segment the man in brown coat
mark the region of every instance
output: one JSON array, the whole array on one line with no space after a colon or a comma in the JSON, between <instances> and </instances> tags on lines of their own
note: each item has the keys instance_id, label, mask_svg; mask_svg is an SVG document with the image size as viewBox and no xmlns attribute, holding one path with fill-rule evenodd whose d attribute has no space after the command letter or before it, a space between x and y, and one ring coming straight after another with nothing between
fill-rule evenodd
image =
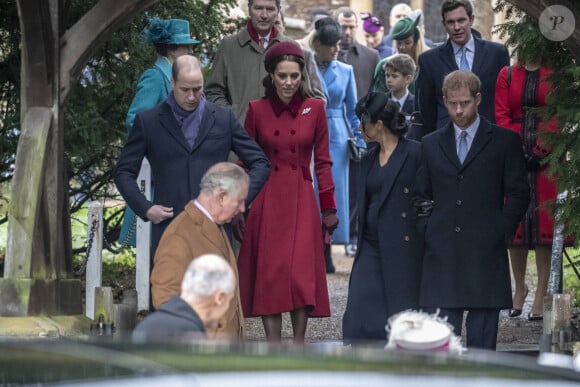
<instances>
[{"instance_id":1,"label":"man in brown coat","mask_svg":"<svg viewBox=\"0 0 580 387\"><path fill-rule=\"evenodd\" d=\"M186 205L184 211L173 220L162 235L154 260L154 266L151 277L153 305L157 308L173 296L179 294L184 274L193 257L197 257L203 254L217 254L226 258L237 276L236 258L222 225L231 221L234 216L245 211L245 200L248 193L249 179L244 170L235 164L227 162L221 162L211 167L202 177L199 196ZM243 338L243 321L239 293L236 287L235 296L215 332L207 332L209 337L232 338Z\"/></svg>"}]
</instances>

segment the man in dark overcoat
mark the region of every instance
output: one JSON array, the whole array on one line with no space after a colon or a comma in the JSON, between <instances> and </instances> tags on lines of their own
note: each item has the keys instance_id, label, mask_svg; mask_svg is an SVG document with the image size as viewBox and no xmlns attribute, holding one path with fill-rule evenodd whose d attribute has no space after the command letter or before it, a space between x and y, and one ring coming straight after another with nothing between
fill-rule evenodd
<instances>
[{"instance_id":1,"label":"man in dark overcoat","mask_svg":"<svg viewBox=\"0 0 580 387\"><path fill-rule=\"evenodd\" d=\"M512 304L507 242L512 240L517 226L528 206L530 196L521 141L518 135L511 131L492 124L476 112L481 99L480 81L474 73L457 70L447 75L443 83L443 96L452 122L422 138L422 160L417 175L414 192L414 202L420 216L419 227L425 234L425 251L423 263L420 297L420 305L431 313L440 308L441 315L447 316L457 335L461 335L464 311L468 311L466 322L467 347L495 349L500 309L510 308Z\"/></svg>"},{"instance_id":2,"label":"man in dark overcoat","mask_svg":"<svg viewBox=\"0 0 580 387\"><path fill-rule=\"evenodd\" d=\"M479 114L491 123L495 123L494 104L495 86L498 73L505 66L509 66L509 54L504 45L481 39L474 35L471 29L474 19L473 9L470 0L445 0L442 5L441 12L443 24L449 36L448 40L443 44L425 52L419 56L418 62L419 72L416 84L415 99L415 110L421 112L423 121L422 132L414 132L413 139L420 140L422 136L436 130L449 122L449 116L441 94L443 79L449 73L458 69L474 72L482 82L482 101L479 106Z\"/></svg>"},{"instance_id":3,"label":"man in dark overcoat","mask_svg":"<svg viewBox=\"0 0 580 387\"><path fill-rule=\"evenodd\" d=\"M240 124L230 109L219 106L206 100L203 94L203 76L198 58L185 54L174 62L171 83L173 90L166 101L149 110L138 113L128 139L122 150L114 174L114 180L121 195L138 216L153 223L151 241L153 256L163 231L173 218L183 211L184 206L200 192L199 184L204 173L217 162L226 161L231 150L236 154L248 169L250 184L246 205L250 203L257 194L269 175L269 161L261 149ZM140 190L136 181L144 156L149 160L155 190L153 202L147 199Z\"/></svg>"}]
</instances>

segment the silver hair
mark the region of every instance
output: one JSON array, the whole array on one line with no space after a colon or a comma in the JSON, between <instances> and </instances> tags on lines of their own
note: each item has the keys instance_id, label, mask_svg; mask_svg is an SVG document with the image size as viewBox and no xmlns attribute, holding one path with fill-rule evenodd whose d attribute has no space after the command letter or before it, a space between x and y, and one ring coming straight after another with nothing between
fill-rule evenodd
<instances>
[{"instance_id":1,"label":"silver hair","mask_svg":"<svg viewBox=\"0 0 580 387\"><path fill-rule=\"evenodd\" d=\"M242 167L230 162L220 162L209 168L203 176L200 183L200 191L205 194L212 194L217 190L226 192L228 196L238 194L242 188L243 184L249 185L249 177Z\"/></svg>"},{"instance_id":2,"label":"silver hair","mask_svg":"<svg viewBox=\"0 0 580 387\"><path fill-rule=\"evenodd\" d=\"M235 287L235 275L229 263L221 256L214 254L205 254L196 258L189 264L182 281L181 290L181 295L186 298L202 298L209 297L218 290L222 290L228 294L233 294Z\"/></svg>"}]
</instances>

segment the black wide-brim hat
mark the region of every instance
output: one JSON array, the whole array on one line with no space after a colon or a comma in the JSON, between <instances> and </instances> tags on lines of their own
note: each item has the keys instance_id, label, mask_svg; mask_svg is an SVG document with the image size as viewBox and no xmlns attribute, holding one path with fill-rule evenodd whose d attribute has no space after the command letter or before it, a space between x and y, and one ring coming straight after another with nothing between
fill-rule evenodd
<instances>
[{"instance_id":1,"label":"black wide-brim hat","mask_svg":"<svg viewBox=\"0 0 580 387\"><path fill-rule=\"evenodd\" d=\"M332 18L326 17L315 22L315 30L319 41L322 45L329 46L333 46L342 38L343 34L343 30L340 24Z\"/></svg>"}]
</instances>

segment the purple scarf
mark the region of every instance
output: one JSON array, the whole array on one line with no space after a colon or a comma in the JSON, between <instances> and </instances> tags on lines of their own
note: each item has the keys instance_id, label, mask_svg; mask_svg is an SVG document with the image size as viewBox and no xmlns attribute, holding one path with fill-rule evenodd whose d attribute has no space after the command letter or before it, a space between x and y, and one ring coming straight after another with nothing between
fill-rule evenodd
<instances>
[{"instance_id":1,"label":"purple scarf","mask_svg":"<svg viewBox=\"0 0 580 387\"><path fill-rule=\"evenodd\" d=\"M166 102L170 107L191 149L194 145L205 109L206 103L205 95L202 97L197 108L193 111L187 111L180 107L175 99L173 91L168 95Z\"/></svg>"}]
</instances>

